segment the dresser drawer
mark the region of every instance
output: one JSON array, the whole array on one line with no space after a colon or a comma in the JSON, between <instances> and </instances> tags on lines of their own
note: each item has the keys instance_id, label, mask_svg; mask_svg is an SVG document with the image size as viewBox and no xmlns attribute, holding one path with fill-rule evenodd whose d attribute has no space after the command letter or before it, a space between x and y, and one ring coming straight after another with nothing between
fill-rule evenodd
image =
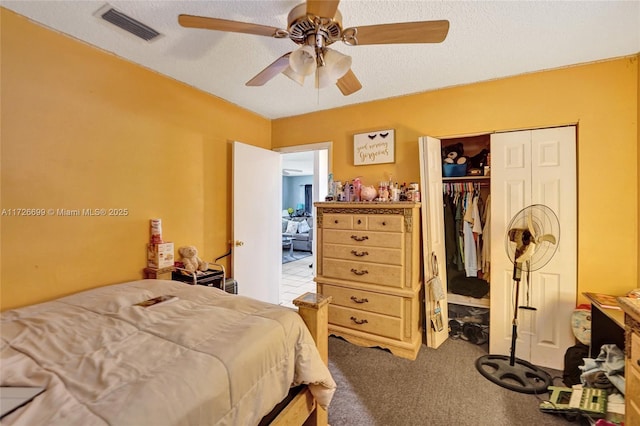
<instances>
[{"instance_id":1,"label":"dresser drawer","mask_svg":"<svg viewBox=\"0 0 640 426\"><path fill-rule=\"evenodd\" d=\"M367 222L367 230L374 231L394 232L401 233L403 230L404 217L397 215L369 215Z\"/></svg>"},{"instance_id":2,"label":"dresser drawer","mask_svg":"<svg viewBox=\"0 0 640 426\"><path fill-rule=\"evenodd\" d=\"M328 258L377 263L403 266L403 257L402 250L394 248L390 249L378 247L362 247L346 245L332 244L323 244L323 257Z\"/></svg>"},{"instance_id":3,"label":"dresser drawer","mask_svg":"<svg viewBox=\"0 0 640 426\"><path fill-rule=\"evenodd\" d=\"M402 333L402 322L400 318L391 317L375 313L330 304L329 309L329 323L371 334L382 336L394 339L401 339Z\"/></svg>"},{"instance_id":4,"label":"dresser drawer","mask_svg":"<svg viewBox=\"0 0 640 426\"><path fill-rule=\"evenodd\" d=\"M368 228L368 215L356 214L357 215L353 215L353 229L356 230L367 230Z\"/></svg>"},{"instance_id":5,"label":"dresser drawer","mask_svg":"<svg viewBox=\"0 0 640 426\"><path fill-rule=\"evenodd\" d=\"M628 359L625 371L626 378L625 379L625 392L627 415L639 421L640 421L640 369L637 368L637 358L633 358L629 360ZM636 425L640 423L629 422L630 425ZM637 335L633 337L639 338Z\"/></svg>"},{"instance_id":6,"label":"dresser drawer","mask_svg":"<svg viewBox=\"0 0 640 426\"><path fill-rule=\"evenodd\" d=\"M343 214L333 214L329 213L323 215L323 227L326 229L343 229L366 230L403 233L404 217L399 215L391 215Z\"/></svg>"},{"instance_id":7,"label":"dresser drawer","mask_svg":"<svg viewBox=\"0 0 640 426\"><path fill-rule=\"evenodd\" d=\"M398 288L404 288L404 279L403 268L400 266L338 260L339 259L323 258L323 276L357 282L368 283Z\"/></svg>"},{"instance_id":8,"label":"dresser drawer","mask_svg":"<svg viewBox=\"0 0 640 426\"><path fill-rule=\"evenodd\" d=\"M323 214L323 229L353 229L353 216L344 214Z\"/></svg>"},{"instance_id":9,"label":"dresser drawer","mask_svg":"<svg viewBox=\"0 0 640 426\"><path fill-rule=\"evenodd\" d=\"M345 230L333 230L323 229L323 243L341 244L366 247L374 247L397 248L399 249L403 247L403 234L397 233L390 233L367 231Z\"/></svg>"},{"instance_id":10,"label":"dresser drawer","mask_svg":"<svg viewBox=\"0 0 640 426\"><path fill-rule=\"evenodd\" d=\"M332 297L332 305L347 307L396 317L401 317L403 300L401 297L378 293L324 284L321 291L323 295Z\"/></svg>"}]
</instances>

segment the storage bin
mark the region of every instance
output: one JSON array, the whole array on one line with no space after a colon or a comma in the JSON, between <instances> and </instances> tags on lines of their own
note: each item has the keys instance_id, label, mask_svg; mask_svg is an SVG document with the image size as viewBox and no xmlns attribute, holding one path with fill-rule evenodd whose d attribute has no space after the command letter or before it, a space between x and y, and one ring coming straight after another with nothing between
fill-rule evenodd
<instances>
[{"instance_id":1,"label":"storage bin","mask_svg":"<svg viewBox=\"0 0 640 426\"><path fill-rule=\"evenodd\" d=\"M442 168L443 176L446 177L461 177L466 175L467 165L465 164L456 164L444 163Z\"/></svg>"}]
</instances>

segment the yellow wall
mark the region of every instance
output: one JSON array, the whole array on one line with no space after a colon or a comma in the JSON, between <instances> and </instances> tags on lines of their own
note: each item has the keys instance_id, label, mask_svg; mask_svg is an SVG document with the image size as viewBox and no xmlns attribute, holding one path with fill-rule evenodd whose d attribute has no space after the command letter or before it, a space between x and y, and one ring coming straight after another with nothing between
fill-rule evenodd
<instances>
[{"instance_id":1,"label":"yellow wall","mask_svg":"<svg viewBox=\"0 0 640 426\"><path fill-rule=\"evenodd\" d=\"M578 123L578 291L600 291L619 295L638 286L639 241L638 232L638 86L638 55L631 57L451 88L293 117L274 120L272 126L272 139L276 147L332 140L334 144L332 170L337 181L362 176L370 185L391 175L400 182L419 181L419 171L417 139L424 134L444 138L457 135ZM388 128L396 129L396 164L353 167L353 134Z\"/></svg>"},{"instance_id":2,"label":"yellow wall","mask_svg":"<svg viewBox=\"0 0 640 426\"><path fill-rule=\"evenodd\" d=\"M332 170L337 180L361 176L369 184L393 174L394 180L410 182L419 180L417 138L425 134L438 137L574 123L578 123L579 291L602 291L620 293L637 286L640 242L638 235L638 162L638 98L640 94L638 56L424 93L271 121L29 22L0 7L1 48L0 161L0 209L31 208L57 209L127 208L127 217L20 217L0 216L0 308L4 309L67 294L84 288L139 278L145 262L149 218L162 217L165 238L179 245L193 244L199 247L203 258L211 259L226 252L231 234L230 141L237 140L265 148L333 141ZM389 165L352 167L352 134L387 128L396 128L396 163Z\"/></svg>"},{"instance_id":3,"label":"yellow wall","mask_svg":"<svg viewBox=\"0 0 640 426\"><path fill-rule=\"evenodd\" d=\"M7 212L0 218L1 246L1 305L3 309L70 293L84 288L139 278L146 263L146 244L149 238L149 218L162 218L164 237L178 246L192 244L198 247L203 258L210 260L227 252L230 235L230 175L231 141L236 140L267 148L271 145L269 120L118 58L36 25L5 9L0 9L1 47L1 209L32 208L52 209L115 208L128 209L128 215L119 217L64 217L53 214L42 217L16 217Z\"/></svg>"}]
</instances>

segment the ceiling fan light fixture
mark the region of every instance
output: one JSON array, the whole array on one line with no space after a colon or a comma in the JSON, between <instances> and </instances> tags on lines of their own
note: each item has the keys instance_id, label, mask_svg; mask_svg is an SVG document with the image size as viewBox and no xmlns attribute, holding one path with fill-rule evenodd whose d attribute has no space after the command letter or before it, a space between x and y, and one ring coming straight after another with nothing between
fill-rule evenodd
<instances>
[{"instance_id":1,"label":"ceiling fan light fixture","mask_svg":"<svg viewBox=\"0 0 640 426\"><path fill-rule=\"evenodd\" d=\"M352 62L352 58L337 51L326 48L322 56L324 65L318 68L316 83L316 88L324 88L334 84L350 70Z\"/></svg>"},{"instance_id":2,"label":"ceiling fan light fixture","mask_svg":"<svg viewBox=\"0 0 640 426\"><path fill-rule=\"evenodd\" d=\"M335 81L341 78L348 72L351 67L352 63L352 58L349 56L335 50L327 48L323 55L325 66L333 79Z\"/></svg>"},{"instance_id":3,"label":"ceiling fan light fixture","mask_svg":"<svg viewBox=\"0 0 640 426\"><path fill-rule=\"evenodd\" d=\"M311 46L306 45L292 52L289 59L290 67L294 72L303 76L307 76L313 74L317 69L315 49Z\"/></svg>"},{"instance_id":4,"label":"ceiling fan light fixture","mask_svg":"<svg viewBox=\"0 0 640 426\"><path fill-rule=\"evenodd\" d=\"M305 76L302 75L297 73L289 66L283 71L283 74L301 86L305 85L304 84Z\"/></svg>"}]
</instances>

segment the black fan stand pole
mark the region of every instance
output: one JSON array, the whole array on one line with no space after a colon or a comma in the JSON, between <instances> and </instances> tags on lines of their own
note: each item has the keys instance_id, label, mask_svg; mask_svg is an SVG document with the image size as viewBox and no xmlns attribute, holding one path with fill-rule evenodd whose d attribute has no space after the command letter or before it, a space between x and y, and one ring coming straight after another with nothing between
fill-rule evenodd
<instances>
[{"instance_id":1,"label":"black fan stand pole","mask_svg":"<svg viewBox=\"0 0 640 426\"><path fill-rule=\"evenodd\" d=\"M517 331L519 290L522 271L522 264L514 263L513 279L516 285L515 296L514 315L512 325L511 347L509 356L501 355L486 355L481 357L476 360L476 369L486 378L502 387L518 392L530 394L537 394L546 392L548 387L552 385L552 378L547 372L532 364L524 360L518 359L515 355L516 351Z\"/></svg>"},{"instance_id":2,"label":"black fan stand pole","mask_svg":"<svg viewBox=\"0 0 640 426\"><path fill-rule=\"evenodd\" d=\"M512 332L510 352L510 366L514 367L516 358L515 352L517 337L518 311L519 291L521 279L521 268L516 264L514 268L514 279L516 288L515 289L515 295L514 314L512 322Z\"/></svg>"}]
</instances>

